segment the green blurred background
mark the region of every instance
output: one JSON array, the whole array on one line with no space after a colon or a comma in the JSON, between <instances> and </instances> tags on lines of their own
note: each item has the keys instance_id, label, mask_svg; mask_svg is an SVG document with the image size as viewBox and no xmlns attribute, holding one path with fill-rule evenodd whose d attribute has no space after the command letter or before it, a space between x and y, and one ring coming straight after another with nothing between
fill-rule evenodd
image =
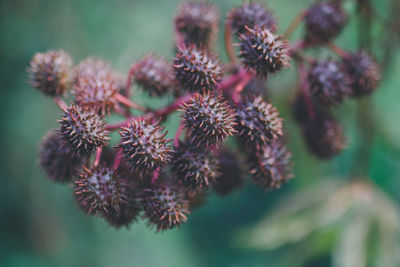
<instances>
[{"instance_id":1,"label":"green blurred background","mask_svg":"<svg viewBox=\"0 0 400 267\"><path fill-rule=\"evenodd\" d=\"M349 149L330 162L320 162L308 154L302 142L300 132L290 116L288 102L296 88L296 75L293 67L271 78L268 87L272 100L279 108L290 136L289 146L294 155L295 178L280 190L265 194L249 183L239 192L224 198L212 195L205 206L193 211L187 224L178 229L157 234L142 223L135 224L129 229L115 230L100 219L86 216L77 209L69 186L56 185L47 179L37 165L37 148L42 136L50 129L55 128L60 112L54 103L28 86L26 69L34 53L54 49L62 49L70 53L76 63L91 54L111 62L117 71L125 75L131 64L145 54L151 52L171 58L173 49L173 20L178 0L116 0L112 1L100 0L2 0L0 4L0 63L1 95L0 116L1 120L0 217L0 266L227 266L294 266L299 255L298 247L315 252L300 266L333 266L331 243L335 245L336 235L320 234L314 238L277 246L272 249L252 248L240 237L266 216L280 203L289 197L288 208L296 203L290 203L290 197L306 188L315 188L316 192L322 190L320 184L325 180L346 181L353 170L361 140L356 121L357 103L353 100L348 101L335 112L345 126L350 142ZM375 126L370 155L364 167L374 188L380 188L393 204L395 213L399 212L400 196L400 92L399 88L400 54L397 48L390 53L391 62L379 89L368 104ZM312 1L270 0L266 2L279 19L280 32L287 27L294 16ZM337 42L345 48L353 50L357 47L356 20L351 21ZM223 18L231 7L241 4L240 0L215 0ZM388 1L373 2L383 17L389 12ZM226 63L221 35L216 49ZM148 101L139 94L134 101L141 103ZM346 1L346 10L355 9L351 1ZM376 26L373 38L379 38L380 28ZM362 266L384 266L371 264ZM295 36L301 35L301 28ZM399 37L393 36L393 43Z\"/></svg>"}]
</instances>

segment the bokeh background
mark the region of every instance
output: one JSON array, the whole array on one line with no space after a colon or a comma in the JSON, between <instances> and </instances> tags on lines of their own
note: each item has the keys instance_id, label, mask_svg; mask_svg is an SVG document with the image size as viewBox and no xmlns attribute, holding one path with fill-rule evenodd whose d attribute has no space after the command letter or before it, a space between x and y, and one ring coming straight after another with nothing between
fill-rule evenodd
<instances>
[{"instance_id":1,"label":"bokeh background","mask_svg":"<svg viewBox=\"0 0 400 267\"><path fill-rule=\"evenodd\" d=\"M178 1L174 0L84 0L1 0L0 5L0 116L1 120L0 143L0 266L169 266L173 267L216 266L400 266L399 256L400 156L400 77L400 52L398 48L399 33L383 34L388 29L373 21L373 40L378 43L373 49L380 56L390 48L389 60L381 86L371 99L359 101L349 100L334 112L345 126L349 139L349 148L331 162L321 162L308 154L302 142L300 132L290 115L289 102L296 89L296 71L292 68L272 77L268 84L268 93L284 117L287 130L290 134L289 146L294 156L295 179L277 191L266 193L250 184L246 184L243 189L225 198L212 195L206 204L192 213L187 224L178 229L157 234L140 222L127 229L115 230L100 219L86 216L77 209L69 186L57 185L48 180L37 165L37 147L42 137L48 130L56 127L60 111L53 102L28 86L26 69L34 53L54 49L63 49L70 53L76 63L90 55L110 61L115 69L125 75L133 62L150 51L171 58L173 54L173 19ZM267 4L279 19L280 33L287 27L294 16L313 1L269 0ZM337 43L346 49L354 50L358 48L357 21L352 18ZM373 129L358 130L357 120L360 102L373 122ZM392 0L372 1L378 13L384 18L390 17ZM241 0L220 0L215 2L223 19L229 8L241 4ZM366 133L373 133L367 144L369 149L360 156L360 147L367 145L361 141ZM216 48L222 60L226 62L221 33ZM134 101L157 105L141 95L137 94ZM345 8L353 13L354 1L345 1ZM292 38L301 36L301 27ZM328 56L323 51L315 51L322 56ZM168 124L173 126L177 122L173 120ZM223 32L221 19L220 32Z\"/></svg>"}]
</instances>

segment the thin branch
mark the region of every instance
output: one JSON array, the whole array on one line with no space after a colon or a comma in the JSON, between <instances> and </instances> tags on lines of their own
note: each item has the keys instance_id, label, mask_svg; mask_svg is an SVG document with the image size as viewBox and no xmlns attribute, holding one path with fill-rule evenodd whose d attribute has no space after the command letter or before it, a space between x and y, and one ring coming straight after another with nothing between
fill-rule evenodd
<instances>
[{"instance_id":1,"label":"thin branch","mask_svg":"<svg viewBox=\"0 0 400 267\"><path fill-rule=\"evenodd\" d=\"M173 141L173 143L175 147L179 147L179 140L182 133L184 129L185 125L181 122L178 127L175 135Z\"/></svg>"},{"instance_id":2,"label":"thin branch","mask_svg":"<svg viewBox=\"0 0 400 267\"><path fill-rule=\"evenodd\" d=\"M94 167L95 165L95 167L99 165L100 160L102 152L102 148L103 149L101 145L100 147L98 147L96 152L95 159L93 165Z\"/></svg>"},{"instance_id":3,"label":"thin branch","mask_svg":"<svg viewBox=\"0 0 400 267\"><path fill-rule=\"evenodd\" d=\"M236 56L235 53L235 52L232 39L232 29L231 25L227 22L225 24L224 38L225 44L225 50L227 54L228 58L231 63L235 63L238 61Z\"/></svg>"},{"instance_id":4,"label":"thin branch","mask_svg":"<svg viewBox=\"0 0 400 267\"><path fill-rule=\"evenodd\" d=\"M113 169L116 170L117 170L121 162L122 156L122 148L119 148L116 155L113 165Z\"/></svg>"},{"instance_id":5,"label":"thin branch","mask_svg":"<svg viewBox=\"0 0 400 267\"><path fill-rule=\"evenodd\" d=\"M343 49L336 45L332 43L328 44L329 49L340 57L343 58L347 58L349 57L349 53L343 50Z\"/></svg>"},{"instance_id":6,"label":"thin branch","mask_svg":"<svg viewBox=\"0 0 400 267\"><path fill-rule=\"evenodd\" d=\"M167 106L158 110L152 112L154 117L164 117L168 115L178 109L182 104L187 102L188 101L192 98L192 94L190 93L188 93L176 99L174 102Z\"/></svg>"},{"instance_id":7,"label":"thin branch","mask_svg":"<svg viewBox=\"0 0 400 267\"><path fill-rule=\"evenodd\" d=\"M145 112L147 112L149 109L145 107L143 107L137 104L130 101L129 99L122 95L118 93L114 96L117 101L131 108Z\"/></svg>"},{"instance_id":8,"label":"thin branch","mask_svg":"<svg viewBox=\"0 0 400 267\"><path fill-rule=\"evenodd\" d=\"M306 11L304 10L298 13L298 14L292 21L289 25L287 29L285 31L283 35L283 36L285 39L289 39L293 33L298 27L302 21L305 15Z\"/></svg>"},{"instance_id":9,"label":"thin branch","mask_svg":"<svg viewBox=\"0 0 400 267\"><path fill-rule=\"evenodd\" d=\"M66 111L68 108L67 104L58 96L54 96L56 97L53 97L53 100L59 107L61 109L64 111Z\"/></svg>"},{"instance_id":10,"label":"thin branch","mask_svg":"<svg viewBox=\"0 0 400 267\"><path fill-rule=\"evenodd\" d=\"M315 116L315 112L312 101L311 94L310 94L308 82L307 83L306 71L303 64L299 62L298 63L298 72L300 83L300 88L304 97L306 104L307 110L310 117L310 118L314 118Z\"/></svg>"}]
</instances>

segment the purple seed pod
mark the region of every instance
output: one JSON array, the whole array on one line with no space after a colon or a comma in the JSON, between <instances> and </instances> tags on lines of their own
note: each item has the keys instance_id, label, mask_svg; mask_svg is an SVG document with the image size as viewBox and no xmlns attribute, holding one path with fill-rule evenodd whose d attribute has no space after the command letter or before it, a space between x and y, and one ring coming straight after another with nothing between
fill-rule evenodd
<instances>
[{"instance_id":1,"label":"purple seed pod","mask_svg":"<svg viewBox=\"0 0 400 267\"><path fill-rule=\"evenodd\" d=\"M182 116L184 124L191 138L191 141L198 146L210 146L224 141L235 133L235 124L236 126L234 110L230 106L223 98L222 96L216 96L210 92L204 92L203 94L195 93L191 100L183 105L183 112Z\"/></svg>"},{"instance_id":2,"label":"purple seed pod","mask_svg":"<svg viewBox=\"0 0 400 267\"><path fill-rule=\"evenodd\" d=\"M33 58L28 69L29 77L29 84L33 87L40 91L44 94L52 97L57 96L63 95L67 91L71 85L71 69L73 62L69 55L63 51L50 51L43 53L36 53Z\"/></svg>"},{"instance_id":3,"label":"purple seed pod","mask_svg":"<svg viewBox=\"0 0 400 267\"><path fill-rule=\"evenodd\" d=\"M61 125L60 131L64 138L66 145L70 147L72 151L78 154L91 154L98 147L106 145L109 139L107 130L105 129L106 123L103 116L98 114L91 110L86 109L76 105L71 105L64 113L63 117L59 121Z\"/></svg>"},{"instance_id":4,"label":"purple seed pod","mask_svg":"<svg viewBox=\"0 0 400 267\"><path fill-rule=\"evenodd\" d=\"M183 90L192 92L204 90L212 90L216 88L222 77L222 68L218 59L212 54L204 50L198 49L194 46L190 46L183 49L179 49L174 60L175 77L181 86Z\"/></svg>"},{"instance_id":5,"label":"purple seed pod","mask_svg":"<svg viewBox=\"0 0 400 267\"><path fill-rule=\"evenodd\" d=\"M289 57L288 41L281 41L281 36L276 35L264 27L262 28L254 28L256 29L246 28L247 32L242 34L239 36L240 42L239 41L240 52L239 56L242 60L242 62L247 69L250 69L255 71L258 76L266 78L269 73L274 73L286 67L289 67L290 55Z\"/></svg>"},{"instance_id":6,"label":"purple seed pod","mask_svg":"<svg viewBox=\"0 0 400 267\"><path fill-rule=\"evenodd\" d=\"M137 171L143 176L154 171L159 167L164 167L171 159L172 150L168 144L170 140L165 138L166 130L164 133L164 127L160 127L158 122L153 124L152 124L150 119L139 118L135 120L131 120L127 126L122 127L120 133L121 139L118 146L122 149L122 156L131 167L133 172Z\"/></svg>"},{"instance_id":7,"label":"purple seed pod","mask_svg":"<svg viewBox=\"0 0 400 267\"><path fill-rule=\"evenodd\" d=\"M246 26L253 29L256 28L260 28L264 27L273 33L277 31L276 20L273 16L271 11L265 8L264 3L259 3L252 2L248 3L244 3L241 7L236 7L230 10L227 16L227 22L232 28L235 33L239 35L246 33Z\"/></svg>"}]
</instances>

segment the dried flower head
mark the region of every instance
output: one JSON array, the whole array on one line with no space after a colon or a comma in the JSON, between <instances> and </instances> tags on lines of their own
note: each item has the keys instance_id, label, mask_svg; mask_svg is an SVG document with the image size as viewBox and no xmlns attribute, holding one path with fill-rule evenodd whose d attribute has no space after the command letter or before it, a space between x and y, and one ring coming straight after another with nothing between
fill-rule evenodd
<instances>
[{"instance_id":1,"label":"dried flower head","mask_svg":"<svg viewBox=\"0 0 400 267\"><path fill-rule=\"evenodd\" d=\"M74 194L77 201L81 208L90 215L97 215L100 213L108 213L113 210L119 212L122 207L127 204L127 188L128 186L124 180L120 178L118 174L112 169L101 166L95 166L89 169L84 166L79 178L74 181Z\"/></svg>"},{"instance_id":2,"label":"dried flower head","mask_svg":"<svg viewBox=\"0 0 400 267\"><path fill-rule=\"evenodd\" d=\"M240 135L248 145L254 145L257 147L261 146L282 135L282 121L276 108L270 103L264 101L261 95L257 94L258 95L246 95L242 102L239 105L237 109L237 129Z\"/></svg>"},{"instance_id":3,"label":"dried flower head","mask_svg":"<svg viewBox=\"0 0 400 267\"><path fill-rule=\"evenodd\" d=\"M151 227L155 226L158 231L156 232L174 228L187 221L189 203L185 198L185 194L184 190L176 185L168 184L156 184L158 185L153 185L148 188L143 189L142 204L145 219L147 218Z\"/></svg>"},{"instance_id":4,"label":"dried flower head","mask_svg":"<svg viewBox=\"0 0 400 267\"><path fill-rule=\"evenodd\" d=\"M31 86L37 89L46 95L53 97L63 95L69 88L71 81L71 75L70 70L73 64L72 60L68 54L61 50L59 51L49 51L45 53L36 53L33 58L30 64L30 68L28 70L30 78L29 82Z\"/></svg>"},{"instance_id":5,"label":"dried flower head","mask_svg":"<svg viewBox=\"0 0 400 267\"><path fill-rule=\"evenodd\" d=\"M328 61L317 62L312 65L309 71L308 76L308 80L311 92L322 104L327 105L336 105L342 102L344 98L348 96L350 92L349 82L346 76L340 63L332 60L326 60Z\"/></svg>"},{"instance_id":6,"label":"dried flower head","mask_svg":"<svg viewBox=\"0 0 400 267\"><path fill-rule=\"evenodd\" d=\"M204 50L199 50L194 46L190 46L187 48L179 50L174 61L175 76L183 89L187 91L200 91L204 89L209 90L215 89L222 76L222 68L216 56L210 54Z\"/></svg>"},{"instance_id":7,"label":"dried flower head","mask_svg":"<svg viewBox=\"0 0 400 267\"><path fill-rule=\"evenodd\" d=\"M163 58L159 57L149 54L137 63L135 67L134 78L136 83L145 91L152 96L161 96L171 91L171 88L173 88L173 72L172 65Z\"/></svg>"},{"instance_id":8,"label":"dried flower head","mask_svg":"<svg viewBox=\"0 0 400 267\"><path fill-rule=\"evenodd\" d=\"M361 51L362 52L348 54L350 56L343 58L343 64L346 72L349 78L352 91L352 96L356 97L370 94L376 90L378 86L380 77L380 68L374 59L365 53Z\"/></svg>"},{"instance_id":9,"label":"dried flower head","mask_svg":"<svg viewBox=\"0 0 400 267\"><path fill-rule=\"evenodd\" d=\"M275 140L269 144L262 146L260 150L250 157L249 161L250 169L250 173L252 173L254 182L259 186L265 189L269 189L278 188L284 183L293 177L292 170L291 158L291 154L279 140Z\"/></svg>"},{"instance_id":10,"label":"dried flower head","mask_svg":"<svg viewBox=\"0 0 400 267\"><path fill-rule=\"evenodd\" d=\"M76 103L82 106L93 110L96 112L103 114L109 113L114 110L115 110L118 105L118 101L115 99L115 95L119 92L118 82L113 75L107 75L98 77L90 76L80 77L74 91Z\"/></svg>"},{"instance_id":11,"label":"dried flower head","mask_svg":"<svg viewBox=\"0 0 400 267\"><path fill-rule=\"evenodd\" d=\"M307 43L316 45L321 44L328 43L339 35L345 25L347 21L347 16L339 3L327 2L318 2L311 6L305 13L305 18L304 16L306 33L305 34L305 39Z\"/></svg>"},{"instance_id":12,"label":"dried flower head","mask_svg":"<svg viewBox=\"0 0 400 267\"><path fill-rule=\"evenodd\" d=\"M276 24L276 20L268 9L266 9L264 3L259 3L252 2L248 3L244 3L241 7L236 7L230 10L227 16L227 22L238 35L246 33L246 26L253 29L256 28L265 28L272 32L276 32L277 28Z\"/></svg>"},{"instance_id":13,"label":"dried flower head","mask_svg":"<svg viewBox=\"0 0 400 267\"><path fill-rule=\"evenodd\" d=\"M290 58L288 46L288 42L281 40L282 36L276 35L264 27L253 29L246 27L247 32L239 36L240 55L239 56L242 60L242 62L247 68L255 71L258 76L267 77L268 74L276 72L283 68L288 67Z\"/></svg>"},{"instance_id":14,"label":"dried flower head","mask_svg":"<svg viewBox=\"0 0 400 267\"><path fill-rule=\"evenodd\" d=\"M344 134L344 130L337 120L334 119L331 115L325 114L318 114L316 117L304 125L303 132L305 142L310 152L318 157L322 159L328 159L339 154L343 150L347 147L347 139Z\"/></svg>"},{"instance_id":15,"label":"dried flower head","mask_svg":"<svg viewBox=\"0 0 400 267\"><path fill-rule=\"evenodd\" d=\"M216 178L219 176L218 167L218 159L209 151L200 149L193 145L188 143L182 143L175 149L174 154L171 164L171 169L174 176L187 188L192 190L201 189L206 189L210 186L215 183Z\"/></svg>"},{"instance_id":16,"label":"dried flower head","mask_svg":"<svg viewBox=\"0 0 400 267\"><path fill-rule=\"evenodd\" d=\"M133 171L137 171L144 175L149 173L155 170L159 167L163 167L170 161L172 152L170 146L167 144L171 141L165 138L166 130L164 133L164 127L160 127L158 122L153 124L152 124L150 119L138 118L140 119L131 120L127 126L122 127L120 132L121 138L120 142L118 146L122 149L123 157L131 167Z\"/></svg>"},{"instance_id":17,"label":"dried flower head","mask_svg":"<svg viewBox=\"0 0 400 267\"><path fill-rule=\"evenodd\" d=\"M52 180L59 183L64 183L71 182L73 177L78 173L78 168L83 162L82 158L72 154L69 147L65 147L63 138L58 131L51 131L45 135L41 144L39 148L39 163L40 167L44 170L48 177Z\"/></svg>"},{"instance_id":18,"label":"dried flower head","mask_svg":"<svg viewBox=\"0 0 400 267\"><path fill-rule=\"evenodd\" d=\"M227 195L238 189L242 186L243 182L242 170L241 169L241 164L235 154L227 150L223 150L218 152L218 156L219 164L220 168L219 169L220 174L215 183L213 188L215 192L223 196Z\"/></svg>"},{"instance_id":19,"label":"dried flower head","mask_svg":"<svg viewBox=\"0 0 400 267\"><path fill-rule=\"evenodd\" d=\"M106 123L104 120L103 116L99 115L93 111L76 105L71 105L64 113L63 117L59 121L61 125L60 131L63 136L66 143L75 153L82 154L90 154L98 147L105 145L110 138L107 136L108 132L105 128Z\"/></svg>"},{"instance_id":20,"label":"dried flower head","mask_svg":"<svg viewBox=\"0 0 400 267\"><path fill-rule=\"evenodd\" d=\"M184 2L179 5L178 9L178 13L175 19L175 26L176 30L181 36L186 45L194 44L198 47L202 47L205 48L209 47L216 35L218 28L218 23L219 15L216 7L212 4L205 2L196 2Z\"/></svg>"},{"instance_id":21,"label":"dried flower head","mask_svg":"<svg viewBox=\"0 0 400 267\"><path fill-rule=\"evenodd\" d=\"M235 133L235 114L233 110L223 98L222 96L216 96L210 92L203 92L203 94L195 93L193 97L189 102L184 104L183 109L184 113L182 115L183 121L187 129L193 143L198 146L204 145L209 146L225 140L227 138Z\"/></svg>"}]
</instances>

